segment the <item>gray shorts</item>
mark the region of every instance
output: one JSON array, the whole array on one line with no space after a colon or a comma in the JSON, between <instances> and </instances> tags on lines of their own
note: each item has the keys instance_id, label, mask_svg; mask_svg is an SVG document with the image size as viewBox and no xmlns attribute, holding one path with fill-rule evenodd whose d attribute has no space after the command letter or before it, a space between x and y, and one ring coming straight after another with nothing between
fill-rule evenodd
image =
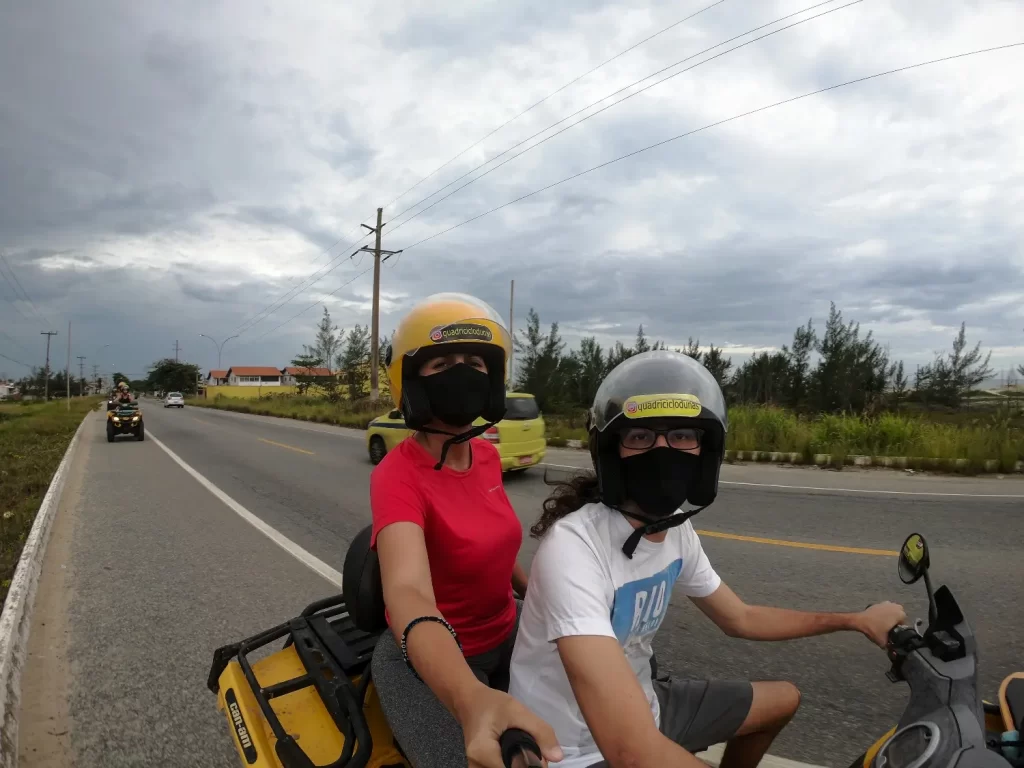
<instances>
[{"instance_id":1,"label":"gray shorts","mask_svg":"<svg viewBox=\"0 0 1024 768\"><path fill-rule=\"evenodd\" d=\"M753 689L750 682L743 681L661 680L652 681L660 706L660 732L692 754L700 752L715 744L729 741L743 724L750 710L753 697ZM594 763L590 768L607 768L607 761Z\"/></svg>"}]
</instances>

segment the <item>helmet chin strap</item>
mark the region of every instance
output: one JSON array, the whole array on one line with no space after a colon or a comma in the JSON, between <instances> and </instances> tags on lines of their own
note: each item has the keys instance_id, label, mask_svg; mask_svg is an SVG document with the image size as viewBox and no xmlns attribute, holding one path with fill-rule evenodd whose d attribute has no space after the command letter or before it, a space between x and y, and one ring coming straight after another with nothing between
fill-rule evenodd
<instances>
[{"instance_id":1,"label":"helmet chin strap","mask_svg":"<svg viewBox=\"0 0 1024 768\"><path fill-rule=\"evenodd\" d=\"M620 507L615 507L616 511L646 524L641 527L635 529L625 542L622 548L623 553L631 560L640 541L643 536L662 532L681 525L707 507L707 505L695 509L680 513L676 513L660 519L652 520L644 515L628 511Z\"/></svg>"},{"instance_id":2,"label":"helmet chin strap","mask_svg":"<svg viewBox=\"0 0 1024 768\"><path fill-rule=\"evenodd\" d=\"M434 467L435 471L440 471L444 464L449 450L452 445L464 443L482 434L488 429L498 422L490 422L472 428L461 434L456 434L427 427L422 427L417 430L427 434L447 435L450 439L443 442L440 458Z\"/></svg>"}]
</instances>

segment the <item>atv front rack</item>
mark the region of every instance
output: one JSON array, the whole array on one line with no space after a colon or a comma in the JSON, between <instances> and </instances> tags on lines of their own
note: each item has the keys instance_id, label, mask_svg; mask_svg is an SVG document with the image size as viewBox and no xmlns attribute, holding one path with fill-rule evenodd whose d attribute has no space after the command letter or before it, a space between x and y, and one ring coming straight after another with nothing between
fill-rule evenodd
<instances>
[{"instance_id":1,"label":"atv front rack","mask_svg":"<svg viewBox=\"0 0 1024 768\"><path fill-rule=\"evenodd\" d=\"M259 707L276 740L275 752L282 765L288 768L314 768L314 764L286 729L271 705L271 700L310 687L314 687L334 724L345 738L341 757L323 768L364 768L370 759L373 748L372 738L363 707L370 678L370 662L379 634L367 634L356 627L343 597L339 595L312 603L296 618L242 641L216 649L208 682L209 689L217 695L221 676L232 661L237 660ZM302 675L264 687L258 680L247 656L282 638L287 638L281 650L293 645L305 671Z\"/></svg>"}]
</instances>

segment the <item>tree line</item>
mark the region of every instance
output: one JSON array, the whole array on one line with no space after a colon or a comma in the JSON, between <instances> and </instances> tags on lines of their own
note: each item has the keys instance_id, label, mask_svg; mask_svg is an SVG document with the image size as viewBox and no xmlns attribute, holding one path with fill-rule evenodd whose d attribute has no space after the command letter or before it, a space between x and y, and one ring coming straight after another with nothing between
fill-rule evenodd
<instances>
[{"instance_id":1,"label":"tree line","mask_svg":"<svg viewBox=\"0 0 1024 768\"><path fill-rule=\"evenodd\" d=\"M691 337L686 346L676 349L703 364L721 385L729 403L773 404L804 412L841 413L869 413L898 406L908 399L958 408L973 389L994 374L990 364L991 352L983 354L980 341L968 349L965 324L961 324L950 351L911 372L868 332L864 333L858 322L846 321L833 302L823 329L819 332L812 320L795 330L792 342L778 351L758 353L736 368L720 347L703 347ZM603 377L625 359L645 351L668 348L662 341L650 342L641 324L631 347L618 342L604 349L593 336L582 339L576 349L567 350L556 321L543 333L538 312L530 308L525 329L515 332L515 389L535 395L542 410L557 413L590 406ZM1024 364L1017 369L1024 376Z\"/></svg>"},{"instance_id":2,"label":"tree line","mask_svg":"<svg viewBox=\"0 0 1024 768\"><path fill-rule=\"evenodd\" d=\"M311 386L316 386L330 402L340 402L345 393L350 401L356 401L369 395L371 347L372 336L370 327L357 324L346 332L333 323L329 311L324 306L322 317L315 331L313 343L302 347L302 352L291 361L290 365L300 370L295 376L297 388L300 394L305 394ZM328 369L329 376L318 376L316 369ZM387 342L382 337L379 341L379 350L383 351ZM383 378L384 373L382 368L379 375Z\"/></svg>"}]
</instances>

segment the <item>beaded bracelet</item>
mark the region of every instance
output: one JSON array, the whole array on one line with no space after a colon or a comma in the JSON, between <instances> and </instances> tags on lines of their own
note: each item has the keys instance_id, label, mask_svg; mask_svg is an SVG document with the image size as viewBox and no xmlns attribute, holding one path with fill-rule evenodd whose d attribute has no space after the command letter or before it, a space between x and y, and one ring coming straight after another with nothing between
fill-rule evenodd
<instances>
[{"instance_id":1,"label":"beaded bracelet","mask_svg":"<svg viewBox=\"0 0 1024 768\"><path fill-rule=\"evenodd\" d=\"M463 649L456 632L450 623L441 617L430 615L425 615L413 620L408 624L403 632L401 643L401 649L403 658L408 667L413 673L417 679L421 679L412 664L407 651L407 640L410 630L416 625L422 622L431 621L438 623L445 627L451 634L461 652Z\"/></svg>"}]
</instances>

